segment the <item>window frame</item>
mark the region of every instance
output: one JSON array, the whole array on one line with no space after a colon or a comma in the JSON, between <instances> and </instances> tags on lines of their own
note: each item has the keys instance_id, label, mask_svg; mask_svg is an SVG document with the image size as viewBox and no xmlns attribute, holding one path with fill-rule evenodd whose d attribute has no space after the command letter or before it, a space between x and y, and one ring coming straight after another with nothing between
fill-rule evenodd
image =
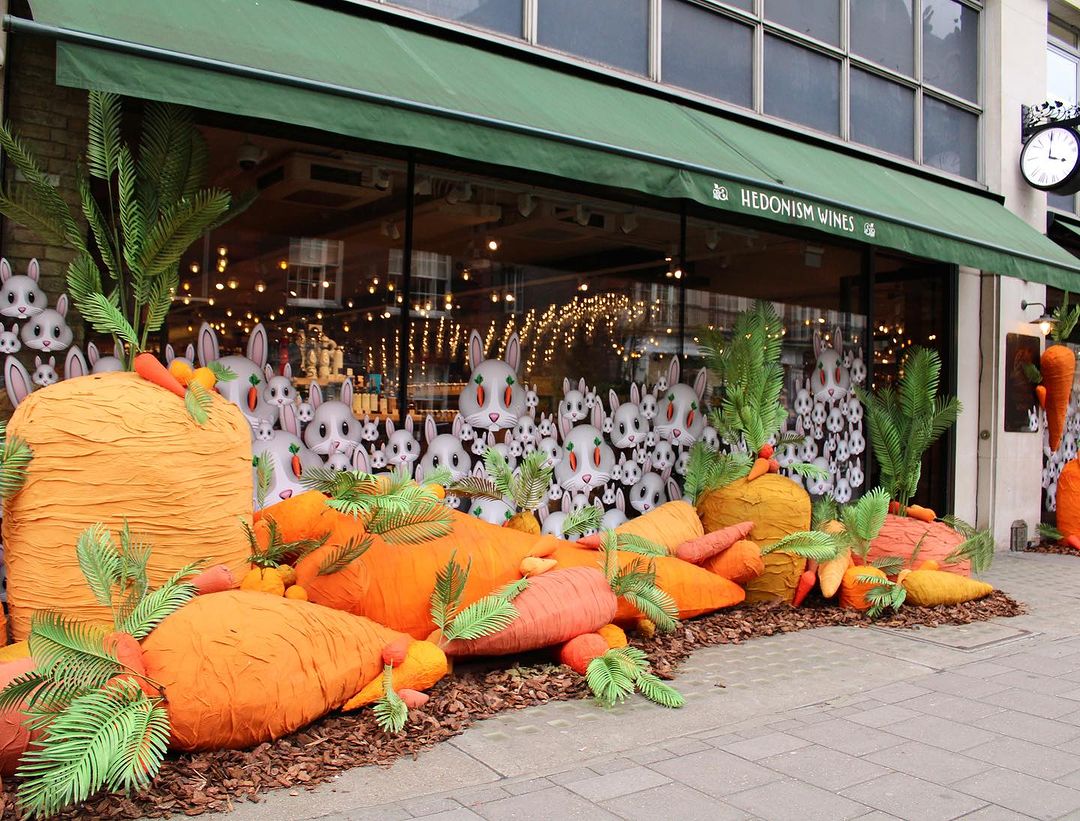
<instances>
[{"instance_id":1,"label":"window frame","mask_svg":"<svg viewBox=\"0 0 1080 821\"><path fill-rule=\"evenodd\" d=\"M1047 52L1055 52L1073 62L1077 81L1078 97L1080 97L1080 49L1074 44L1065 42L1048 31L1047 40ZM1047 199L1046 206L1049 212L1071 215L1075 216L1078 212L1078 194L1072 194L1072 210L1063 209L1056 205L1051 203L1049 195ZM1072 40L1077 41L1075 33Z\"/></svg>"}]
</instances>

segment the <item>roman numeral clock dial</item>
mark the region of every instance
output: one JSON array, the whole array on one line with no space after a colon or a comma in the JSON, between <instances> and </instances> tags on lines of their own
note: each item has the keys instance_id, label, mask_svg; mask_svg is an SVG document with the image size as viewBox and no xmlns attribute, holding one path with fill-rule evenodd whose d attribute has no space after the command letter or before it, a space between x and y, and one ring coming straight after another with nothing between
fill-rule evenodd
<instances>
[{"instance_id":1,"label":"roman numeral clock dial","mask_svg":"<svg viewBox=\"0 0 1080 821\"><path fill-rule=\"evenodd\" d=\"M1071 194L1080 189L1080 140L1072 128L1054 126L1037 131L1024 146L1020 159L1020 170L1026 181L1035 188L1060 194Z\"/></svg>"}]
</instances>

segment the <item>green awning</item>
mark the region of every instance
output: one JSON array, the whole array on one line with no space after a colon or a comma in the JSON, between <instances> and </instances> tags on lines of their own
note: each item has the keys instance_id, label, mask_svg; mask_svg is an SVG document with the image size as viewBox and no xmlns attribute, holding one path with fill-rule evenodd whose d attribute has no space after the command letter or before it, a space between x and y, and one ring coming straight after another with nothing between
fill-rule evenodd
<instances>
[{"instance_id":1,"label":"green awning","mask_svg":"<svg viewBox=\"0 0 1080 821\"><path fill-rule=\"evenodd\" d=\"M1062 238L1073 244L1080 244L1080 225L1072 223L1060 218L1055 218L1052 223L1051 234Z\"/></svg>"},{"instance_id":2,"label":"green awning","mask_svg":"<svg viewBox=\"0 0 1080 821\"><path fill-rule=\"evenodd\" d=\"M1079 261L986 195L895 169L672 101L367 17L362 6L340 11L292 0L31 0L35 22L9 21L14 30L35 31L57 37L57 82L292 124L669 198L685 198L717 208L800 226L929 258L1080 291Z\"/></svg>"}]
</instances>

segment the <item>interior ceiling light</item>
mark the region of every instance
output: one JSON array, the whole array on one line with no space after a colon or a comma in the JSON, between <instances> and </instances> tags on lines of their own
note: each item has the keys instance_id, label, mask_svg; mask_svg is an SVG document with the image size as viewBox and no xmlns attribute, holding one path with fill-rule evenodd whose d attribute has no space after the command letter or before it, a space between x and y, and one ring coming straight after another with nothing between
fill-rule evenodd
<instances>
[{"instance_id":1,"label":"interior ceiling light","mask_svg":"<svg viewBox=\"0 0 1080 821\"><path fill-rule=\"evenodd\" d=\"M587 226L591 218L591 212L581 204L575 205L575 220L580 226Z\"/></svg>"},{"instance_id":2,"label":"interior ceiling light","mask_svg":"<svg viewBox=\"0 0 1080 821\"><path fill-rule=\"evenodd\" d=\"M259 293L264 293L267 287L265 282L259 279L255 284L255 290Z\"/></svg>"},{"instance_id":3,"label":"interior ceiling light","mask_svg":"<svg viewBox=\"0 0 1080 821\"><path fill-rule=\"evenodd\" d=\"M454 204L464 202L468 202L472 197L472 186L468 183L461 183L453 186L446 196L447 202Z\"/></svg>"},{"instance_id":4,"label":"interior ceiling light","mask_svg":"<svg viewBox=\"0 0 1080 821\"><path fill-rule=\"evenodd\" d=\"M638 226L638 219L636 213L632 212L622 215L620 226L621 231L625 234L629 234L636 230Z\"/></svg>"},{"instance_id":5,"label":"interior ceiling light","mask_svg":"<svg viewBox=\"0 0 1080 821\"><path fill-rule=\"evenodd\" d=\"M528 193L523 193L518 196L517 203L518 210L522 217L528 218L535 210L536 206L536 201L532 195Z\"/></svg>"},{"instance_id":6,"label":"interior ceiling light","mask_svg":"<svg viewBox=\"0 0 1080 821\"><path fill-rule=\"evenodd\" d=\"M489 236L486 242L487 249L493 252L499 250L499 242L497 238Z\"/></svg>"},{"instance_id":7,"label":"interior ceiling light","mask_svg":"<svg viewBox=\"0 0 1080 821\"><path fill-rule=\"evenodd\" d=\"M218 290L224 290L224 284L220 282L216 282L214 287Z\"/></svg>"},{"instance_id":8,"label":"interior ceiling light","mask_svg":"<svg viewBox=\"0 0 1080 821\"><path fill-rule=\"evenodd\" d=\"M707 248L711 251L717 248L719 241L719 230L714 227L707 229L705 233L705 243Z\"/></svg>"},{"instance_id":9,"label":"interior ceiling light","mask_svg":"<svg viewBox=\"0 0 1080 821\"><path fill-rule=\"evenodd\" d=\"M423 196L430 196L432 193L432 181L430 176L426 176L418 179L414 186L414 193Z\"/></svg>"},{"instance_id":10,"label":"interior ceiling light","mask_svg":"<svg viewBox=\"0 0 1080 821\"><path fill-rule=\"evenodd\" d=\"M239 287L239 281L234 277L230 277L227 282L229 289L234 290Z\"/></svg>"}]
</instances>

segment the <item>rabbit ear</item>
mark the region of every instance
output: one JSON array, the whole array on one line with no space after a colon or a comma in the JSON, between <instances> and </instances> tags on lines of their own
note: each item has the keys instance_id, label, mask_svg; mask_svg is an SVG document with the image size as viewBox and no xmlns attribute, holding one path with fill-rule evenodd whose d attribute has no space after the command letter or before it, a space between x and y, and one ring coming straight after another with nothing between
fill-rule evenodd
<instances>
[{"instance_id":1,"label":"rabbit ear","mask_svg":"<svg viewBox=\"0 0 1080 821\"><path fill-rule=\"evenodd\" d=\"M36 368L39 368L43 365L42 360L40 356L39 355L35 355L34 359L34 363Z\"/></svg>"},{"instance_id":2,"label":"rabbit ear","mask_svg":"<svg viewBox=\"0 0 1080 821\"><path fill-rule=\"evenodd\" d=\"M543 504L540 508L537 509L536 514L542 525L547 519L549 514L549 510L547 504Z\"/></svg>"},{"instance_id":3,"label":"rabbit ear","mask_svg":"<svg viewBox=\"0 0 1080 821\"><path fill-rule=\"evenodd\" d=\"M565 442L571 431L573 426L572 422L566 416L560 416L558 420L558 428L563 442Z\"/></svg>"},{"instance_id":4,"label":"rabbit ear","mask_svg":"<svg viewBox=\"0 0 1080 821\"><path fill-rule=\"evenodd\" d=\"M5 379L8 396L13 406L17 407L32 391L32 383L29 375L25 368L16 357L8 355L5 364Z\"/></svg>"},{"instance_id":5,"label":"rabbit ear","mask_svg":"<svg viewBox=\"0 0 1080 821\"><path fill-rule=\"evenodd\" d=\"M598 497L593 500L592 505L596 508L602 512L604 512L604 506L602 500Z\"/></svg>"},{"instance_id":6,"label":"rabbit ear","mask_svg":"<svg viewBox=\"0 0 1080 821\"><path fill-rule=\"evenodd\" d=\"M475 329L471 331L469 339L469 363L471 371L475 371L484 360L484 354L483 343L479 333Z\"/></svg>"},{"instance_id":7,"label":"rabbit ear","mask_svg":"<svg viewBox=\"0 0 1080 821\"><path fill-rule=\"evenodd\" d=\"M819 357L823 347L822 338L819 330L815 329L813 333L813 348L815 357Z\"/></svg>"},{"instance_id":8,"label":"rabbit ear","mask_svg":"<svg viewBox=\"0 0 1080 821\"><path fill-rule=\"evenodd\" d=\"M166 344L165 349L165 355L166 363L169 364L176 358L174 350L172 344Z\"/></svg>"},{"instance_id":9,"label":"rabbit ear","mask_svg":"<svg viewBox=\"0 0 1080 821\"><path fill-rule=\"evenodd\" d=\"M290 363L286 362L283 369L283 376L288 379L292 380L292 369Z\"/></svg>"},{"instance_id":10,"label":"rabbit ear","mask_svg":"<svg viewBox=\"0 0 1080 821\"><path fill-rule=\"evenodd\" d=\"M840 327L836 326L833 331L833 341L832 339L833 348L837 353L842 355L843 351L843 333Z\"/></svg>"},{"instance_id":11,"label":"rabbit ear","mask_svg":"<svg viewBox=\"0 0 1080 821\"><path fill-rule=\"evenodd\" d=\"M617 510L625 512L626 503L624 490L620 488L616 492L616 499L615 504Z\"/></svg>"},{"instance_id":12,"label":"rabbit ear","mask_svg":"<svg viewBox=\"0 0 1080 821\"><path fill-rule=\"evenodd\" d=\"M620 402L618 397L616 393L613 389L609 389L609 402L611 409L612 413L620 407Z\"/></svg>"},{"instance_id":13,"label":"rabbit ear","mask_svg":"<svg viewBox=\"0 0 1080 821\"><path fill-rule=\"evenodd\" d=\"M320 386L316 382L311 382L309 390L309 402L316 410L323 402L323 398Z\"/></svg>"},{"instance_id":14,"label":"rabbit ear","mask_svg":"<svg viewBox=\"0 0 1080 821\"><path fill-rule=\"evenodd\" d=\"M595 402L591 412L591 424L598 429L602 428L604 417L604 413L600 402Z\"/></svg>"},{"instance_id":15,"label":"rabbit ear","mask_svg":"<svg viewBox=\"0 0 1080 821\"><path fill-rule=\"evenodd\" d=\"M570 512L572 503L571 496L569 492L563 494L561 504L561 508L563 512L568 513Z\"/></svg>"},{"instance_id":16,"label":"rabbit ear","mask_svg":"<svg viewBox=\"0 0 1080 821\"><path fill-rule=\"evenodd\" d=\"M68 299L66 294L61 294L57 300L55 309L61 316L66 318L66 314L68 309Z\"/></svg>"},{"instance_id":17,"label":"rabbit ear","mask_svg":"<svg viewBox=\"0 0 1080 821\"><path fill-rule=\"evenodd\" d=\"M427 414L425 418L424 427L424 434L426 442L430 446L437 435L437 426L434 418L431 414Z\"/></svg>"},{"instance_id":18,"label":"rabbit ear","mask_svg":"<svg viewBox=\"0 0 1080 821\"><path fill-rule=\"evenodd\" d=\"M346 379L342 385L341 391L340 400L351 411L352 409L354 393L352 379Z\"/></svg>"},{"instance_id":19,"label":"rabbit ear","mask_svg":"<svg viewBox=\"0 0 1080 821\"><path fill-rule=\"evenodd\" d=\"M12 270L10 265L6 258L0 258L0 282L7 282L12 276Z\"/></svg>"},{"instance_id":20,"label":"rabbit ear","mask_svg":"<svg viewBox=\"0 0 1080 821\"><path fill-rule=\"evenodd\" d=\"M395 425L392 419L388 418L385 421L385 427L386 433L388 437L394 433L396 429Z\"/></svg>"},{"instance_id":21,"label":"rabbit ear","mask_svg":"<svg viewBox=\"0 0 1080 821\"><path fill-rule=\"evenodd\" d=\"M464 427L464 418L459 414L454 417L451 430L453 436L459 439Z\"/></svg>"},{"instance_id":22,"label":"rabbit ear","mask_svg":"<svg viewBox=\"0 0 1080 821\"><path fill-rule=\"evenodd\" d=\"M56 360L55 361L55 356L50 356L49 359L49 366L55 368Z\"/></svg>"},{"instance_id":23,"label":"rabbit ear","mask_svg":"<svg viewBox=\"0 0 1080 821\"><path fill-rule=\"evenodd\" d=\"M195 362L195 349L194 344L188 343L185 350L185 357L191 362Z\"/></svg>"},{"instance_id":24,"label":"rabbit ear","mask_svg":"<svg viewBox=\"0 0 1080 821\"><path fill-rule=\"evenodd\" d=\"M65 375L65 379L71 379L80 376L85 376L89 371L86 361L81 351L78 347L74 346L70 347L66 356L64 369Z\"/></svg>"},{"instance_id":25,"label":"rabbit ear","mask_svg":"<svg viewBox=\"0 0 1080 821\"><path fill-rule=\"evenodd\" d=\"M352 470L364 473L371 473L370 462L367 455L362 447L356 447L352 456Z\"/></svg>"},{"instance_id":26,"label":"rabbit ear","mask_svg":"<svg viewBox=\"0 0 1080 821\"><path fill-rule=\"evenodd\" d=\"M674 480L675 479L668 478L666 484L667 494L669 501L676 501L681 499L681 491L678 485Z\"/></svg>"},{"instance_id":27,"label":"rabbit ear","mask_svg":"<svg viewBox=\"0 0 1080 821\"><path fill-rule=\"evenodd\" d=\"M695 379L693 387L700 403L703 399L707 381L707 372L705 368L702 368L698 373Z\"/></svg>"},{"instance_id":28,"label":"rabbit ear","mask_svg":"<svg viewBox=\"0 0 1080 821\"><path fill-rule=\"evenodd\" d=\"M520 343L516 332L508 340L506 348L505 360L512 370L516 373L518 370L520 362Z\"/></svg>"},{"instance_id":29,"label":"rabbit ear","mask_svg":"<svg viewBox=\"0 0 1080 821\"><path fill-rule=\"evenodd\" d=\"M568 377L564 377L562 387L564 397L570 392L571 388L570 382Z\"/></svg>"},{"instance_id":30,"label":"rabbit ear","mask_svg":"<svg viewBox=\"0 0 1080 821\"><path fill-rule=\"evenodd\" d=\"M647 457L642 467L643 472L647 473L651 472L652 468L652 457Z\"/></svg>"},{"instance_id":31,"label":"rabbit ear","mask_svg":"<svg viewBox=\"0 0 1080 821\"><path fill-rule=\"evenodd\" d=\"M670 480L671 472L671 465L664 469L660 475L660 477L665 483Z\"/></svg>"},{"instance_id":32,"label":"rabbit ear","mask_svg":"<svg viewBox=\"0 0 1080 821\"><path fill-rule=\"evenodd\" d=\"M578 382L577 389L583 394L587 392L587 386L584 377L580 377Z\"/></svg>"},{"instance_id":33,"label":"rabbit ear","mask_svg":"<svg viewBox=\"0 0 1080 821\"><path fill-rule=\"evenodd\" d=\"M266 364L268 359L268 340L265 325L258 323L253 328L249 337L247 348L247 358L260 367Z\"/></svg>"},{"instance_id":34,"label":"rabbit ear","mask_svg":"<svg viewBox=\"0 0 1080 821\"><path fill-rule=\"evenodd\" d=\"M411 415L406 415L404 423L404 429L411 435L414 431L414 425L413 420Z\"/></svg>"},{"instance_id":35,"label":"rabbit ear","mask_svg":"<svg viewBox=\"0 0 1080 821\"><path fill-rule=\"evenodd\" d=\"M272 378L273 378L274 374L273 370L269 364L265 364L263 367L263 370L266 382L269 383Z\"/></svg>"},{"instance_id":36,"label":"rabbit ear","mask_svg":"<svg viewBox=\"0 0 1080 821\"><path fill-rule=\"evenodd\" d=\"M673 355L669 363L667 382L669 388L678 383L680 376L680 364L677 355Z\"/></svg>"},{"instance_id":37,"label":"rabbit ear","mask_svg":"<svg viewBox=\"0 0 1080 821\"><path fill-rule=\"evenodd\" d=\"M208 323L204 322L200 326L197 340L198 342L199 361L202 366L206 366L211 362L218 360L220 357L218 340L215 332Z\"/></svg>"},{"instance_id":38,"label":"rabbit ear","mask_svg":"<svg viewBox=\"0 0 1080 821\"><path fill-rule=\"evenodd\" d=\"M630 393L630 399L633 404L640 404L641 398L640 390L638 385L635 381L631 386Z\"/></svg>"},{"instance_id":39,"label":"rabbit ear","mask_svg":"<svg viewBox=\"0 0 1080 821\"><path fill-rule=\"evenodd\" d=\"M87 355L90 365L92 366L96 364L100 357L100 353L95 343L91 341L87 345Z\"/></svg>"},{"instance_id":40,"label":"rabbit ear","mask_svg":"<svg viewBox=\"0 0 1080 821\"><path fill-rule=\"evenodd\" d=\"M285 404L279 408L279 420L281 428L294 436L299 437L299 425L294 406L290 404Z\"/></svg>"},{"instance_id":41,"label":"rabbit ear","mask_svg":"<svg viewBox=\"0 0 1080 821\"><path fill-rule=\"evenodd\" d=\"M35 282L39 282L40 270L38 260L34 258L29 261L27 272L27 276Z\"/></svg>"}]
</instances>

